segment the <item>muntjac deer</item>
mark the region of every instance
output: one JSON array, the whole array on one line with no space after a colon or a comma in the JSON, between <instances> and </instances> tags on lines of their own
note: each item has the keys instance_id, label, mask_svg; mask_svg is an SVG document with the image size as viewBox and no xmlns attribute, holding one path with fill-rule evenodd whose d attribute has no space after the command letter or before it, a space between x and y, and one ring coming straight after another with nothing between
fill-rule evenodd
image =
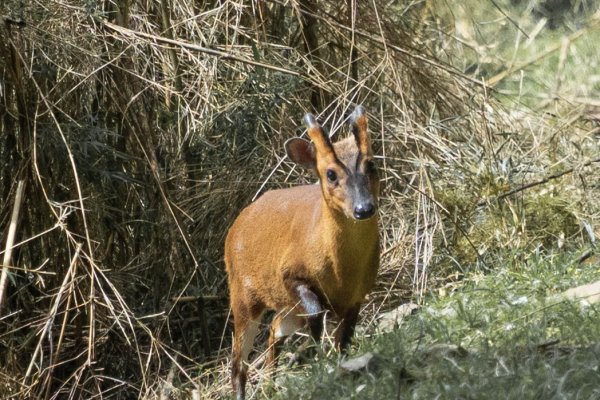
<instances>
[{"instance_id":1,"label":"muntjac deer","mask_svg":"<svg viewBox=\"0 0 600 400\"><path fill-rule=\"evenodd\" d=\"M319 184L269 191L241 212L230 229L225 244L225 261L230 293L230 302L234 323L234 336L232 360L232 383L238 400L244 399L248 356L252 349L263 312L268 309L277 311L271 326L267 365L275 364L279 346L285 338L307 324L313 338L319 341L323 330L324 312L330 311L341 320L335 334L335 345L343 352L351 340L361 304L374 285L379 265L379 244L377 215L379 180L367 131L367 117L362 107L358 106L352 114L350 124L353 135L333 144L310 113L304 119L312 143L300 138L289 139L285 145L287 155L294 162L317 173Z\"/></svg>"}]
</instances>

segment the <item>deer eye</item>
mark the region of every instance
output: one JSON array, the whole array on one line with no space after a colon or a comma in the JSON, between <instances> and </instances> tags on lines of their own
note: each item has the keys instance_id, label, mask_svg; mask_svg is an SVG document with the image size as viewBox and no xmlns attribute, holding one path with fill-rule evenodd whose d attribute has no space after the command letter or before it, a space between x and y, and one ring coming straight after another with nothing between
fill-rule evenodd
<instances>
[{"instance_id":1,"label":"deer eye","mask_svg":"<svg viewBox=\"0 0 600 400\"><path fill-rule=\"evenodd\" d=\"M328 182L333 183L335 183L336 182L338 178L336 172L330 169L328 169L326 173L327 178Z\"/></svg>"}]
</instances>

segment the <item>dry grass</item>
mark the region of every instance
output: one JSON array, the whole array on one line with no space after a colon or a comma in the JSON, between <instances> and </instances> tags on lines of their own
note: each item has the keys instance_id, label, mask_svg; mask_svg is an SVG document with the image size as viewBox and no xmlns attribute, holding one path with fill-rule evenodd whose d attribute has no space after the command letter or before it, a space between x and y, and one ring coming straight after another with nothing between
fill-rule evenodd
<instances>
[{"instance_id":1,"label":"dry grass","mask_svg":"<svg viewBox=\"0 0 600 400\"><path fill-rule=\"evenodd\" d=\"M218 398L229 390L225 372L229 342L227 294L221 260L223 239L230 222L242 207L267 189L310 181L283 158L282 143L289 137L303 134L299 122L305 111L320 112L319 119L334 135L344 130L345 118L356 103L369 109L370 125L383 175L382 218L383 263L380 284L364 308L366 330L378 312L411 297L420 302L427 290L442 286L471 268L493 268L496 251L513 248L529 252L558 243L579 243L597 234L596 176L597 132L579 112L567 119L544 115L517 115L490 97L489 87L452 67L453 28L429 2L295 2L124 2L89 3L54 1L39 4L9 1L0 6L1 124L0 227L8 226L17 179L25 180L25 195L9 277L9 291L0 325L0 393L20 398L95 397L187 397L194 390L205 398Z\"/></svg>"}]
</instances>

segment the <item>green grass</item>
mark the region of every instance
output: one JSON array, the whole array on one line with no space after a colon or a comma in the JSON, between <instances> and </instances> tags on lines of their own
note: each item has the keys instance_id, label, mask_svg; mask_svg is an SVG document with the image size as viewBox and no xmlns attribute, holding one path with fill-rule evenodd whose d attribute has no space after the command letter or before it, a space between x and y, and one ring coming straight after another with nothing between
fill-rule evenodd
<instances>
[{"instance_id":1,"label":"green grass","mask_svg":"<svg viewBox=\"0 0 600 400\"><path fill-rule=\"evenodd\" d=\"M564 101L570 108L581 105L585 105L588 99L597 97L599 90L599 75L595 72L600 62L600 55L594 45L600 39L597 24L580 37L568 43L564 59L561 59L560 49L548 54L532 65L519 70L506 78L498 87L499 92L506 96L500 98L519 101L536 111L548 107L552 109L556 102ZM568 37L572 32L564 30L558 32L552 32L532 42L529 46L519 44L514 61L509 60L507 55L506 62L514 68L532 61L554 45L560 43L562 39ZM515 46L507 43L508 47L505 52L513 51L510 47Z\"/></svg>"},{"instance_id":2,"label":"green grass","mask_svg":"<svg viewBox=\"0 0 600 400\"><path fill-rule=\"evenodd\" d=\"M487 82L494 81L499 73L510 72L494 86L500 98L508 104L524 105L534 110L555 112L559 109L571 109L577 106L586 105L599 94L600 79L597 73L600 57L596 44L600 38L600 24L594 14L598 7L597 1L583 0L576 2L580 6L558 13L561 18L554 24L530 10L544 1L534 0L515 2L500 0L494 2L485 1L459 6L453 4L449 11L460 25L466 27L467 36L463 37L460 30L454 33L468 45L458 45L457 52L460 56L453 62L466 71L473 72L476 77Z\"/></svg>"},{"instance_id":3,"label":"green grass","mask_svg":"<svg viewBox=\"0 0 600 400\"><path fill-rule=\"evenodd\" d=\"M443 296L430 295L424 308L404 321L395 332L377 334L370 338L360 337L351 357L370 351L383 357L376 370L354 374L341 373L336 356L320 356L310 365L282 371L275 389L267 390L268 398L285 399L408 399L547 399L572 398L587 399L600 398L600 306L569 302L553 303L546 299L571 287L600 279L600 266L597 261L585 264L579 264L579 252L568 254L538 254L509 269L500 269L486 276L475 274L468 277L450 293Z\"/></svg>"}]
</instances>

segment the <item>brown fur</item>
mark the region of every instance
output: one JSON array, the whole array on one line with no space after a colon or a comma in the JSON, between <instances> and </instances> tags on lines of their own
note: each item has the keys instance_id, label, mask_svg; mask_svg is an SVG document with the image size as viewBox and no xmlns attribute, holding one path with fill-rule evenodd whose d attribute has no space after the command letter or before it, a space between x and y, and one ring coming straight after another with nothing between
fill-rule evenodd
<instances>
[{"instance_id":1,"label":"brown fur","mask_svg":"<svg viewBox=\"0 0 600 400\"><path fill-rule=\"evenodd\" d=\"M317 145L315 169L321 180L319 185L307 185L267 192L255 202L242 211L230 229L225 244L225 262L230 292L230 300L235 328L232 373L233 384L239 400L245 396L246 367L245 363L254 338L256 327L265 309L278 311L272 327L268 363L275 363L277 346L281 338L275 336L278 329L282 336L289 334L295 323L308 323L313 335L319 338L322 327L322 317L305 316L321 309L333 312L342 322L336 336L336 345L343 349L351 338L360 305L374 284L379 264L379 246L377 214L363 221L352 218L354 193L346 187L355 174L366 176L367 188L376 201L379 185L376 171L369 170L362 158L370 158L371 154L360 154L354 136L333 144L333 155L324 140L317 136L324 133L308 131ZM327 182L327 169L337 172L338 182L334 185ZM366 141L366 117L359 115L361 132Z\"/></svg>"}]
</instances>

